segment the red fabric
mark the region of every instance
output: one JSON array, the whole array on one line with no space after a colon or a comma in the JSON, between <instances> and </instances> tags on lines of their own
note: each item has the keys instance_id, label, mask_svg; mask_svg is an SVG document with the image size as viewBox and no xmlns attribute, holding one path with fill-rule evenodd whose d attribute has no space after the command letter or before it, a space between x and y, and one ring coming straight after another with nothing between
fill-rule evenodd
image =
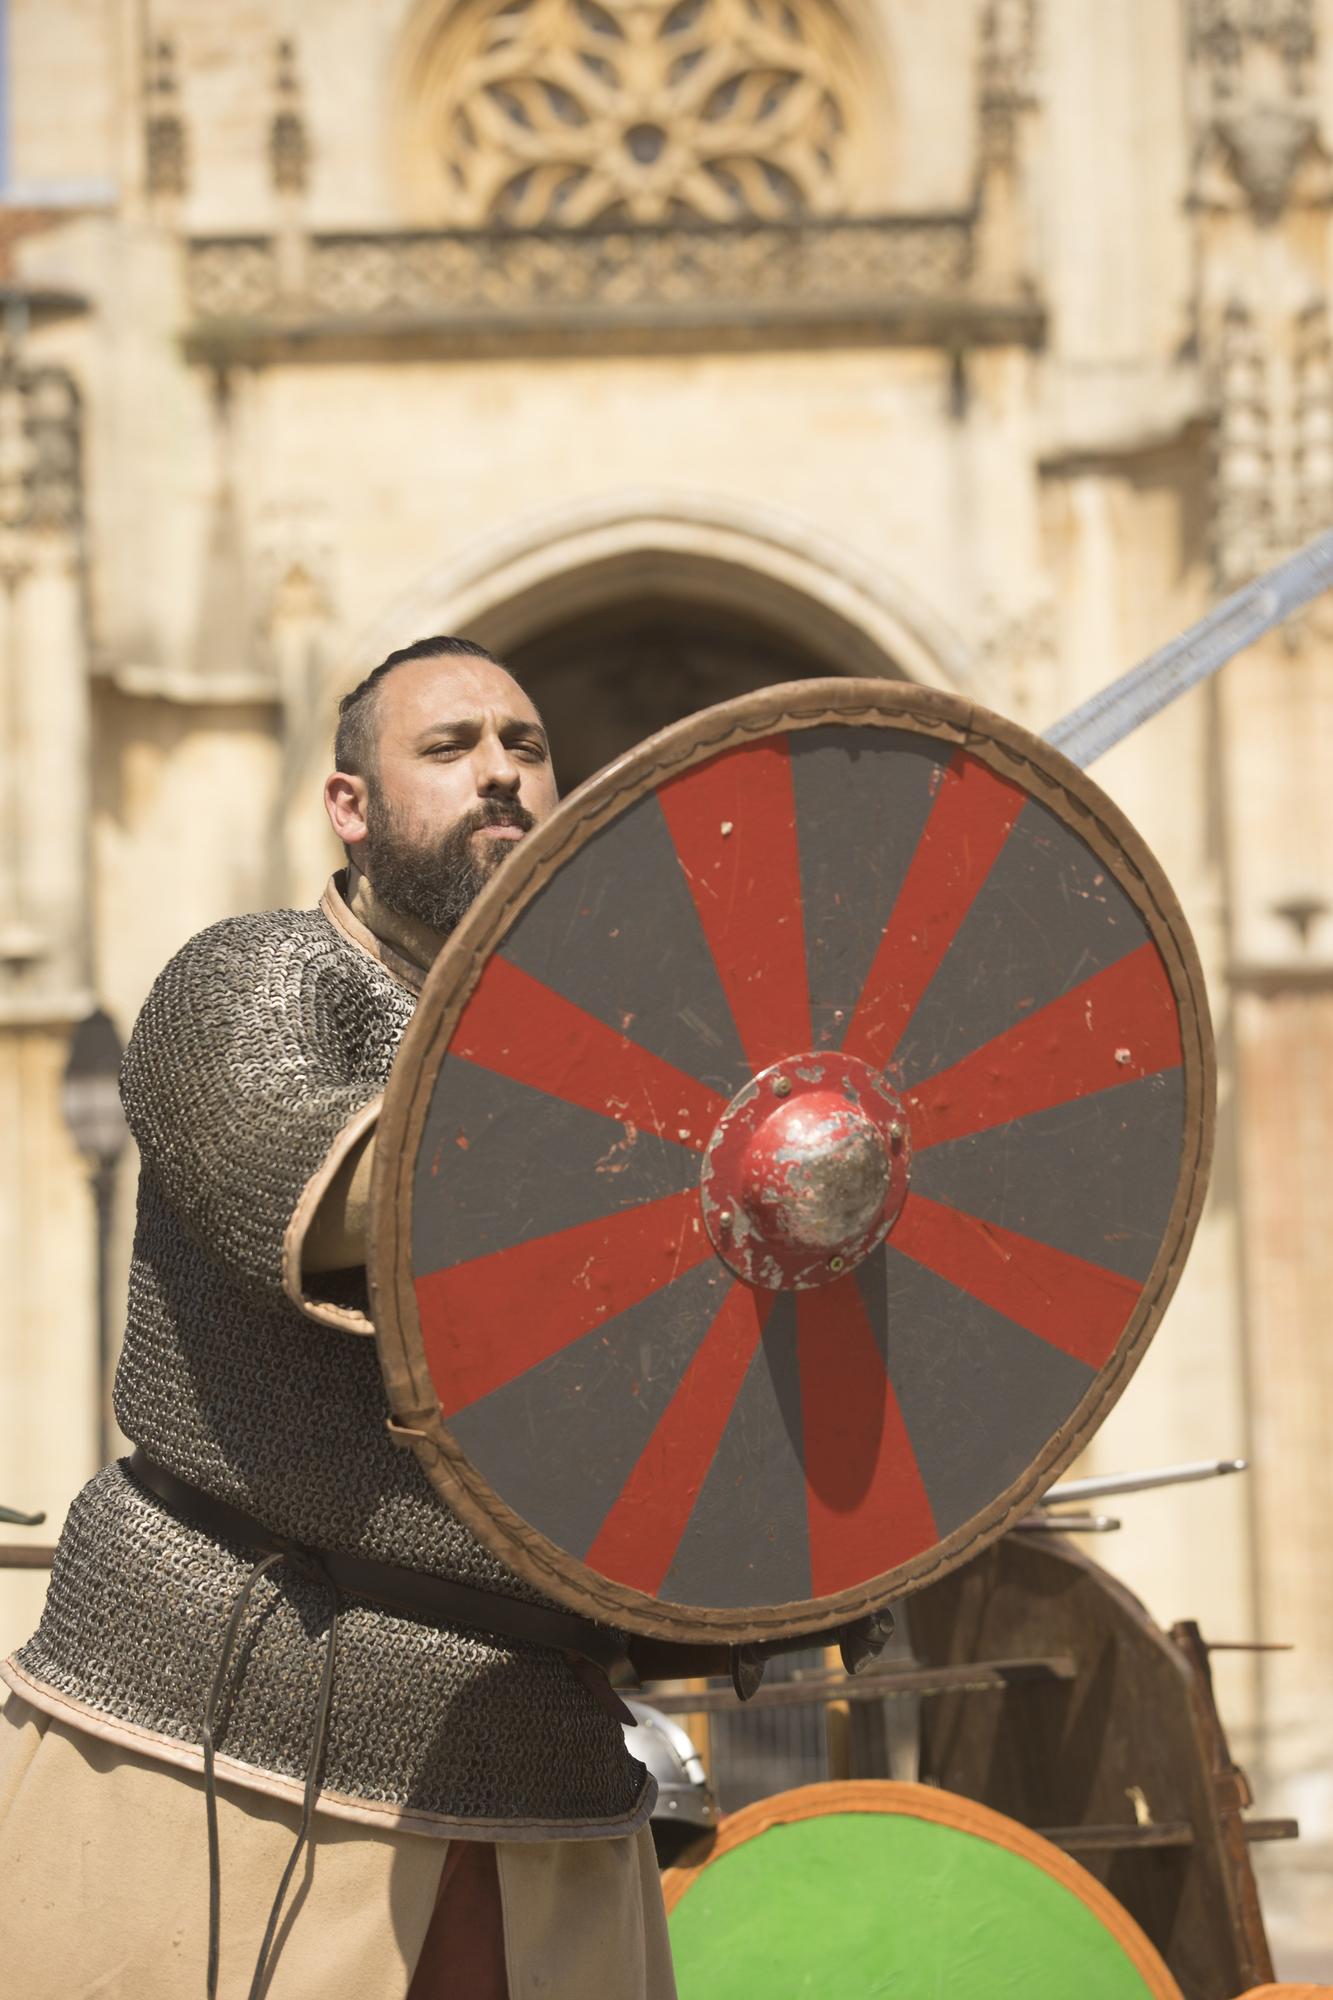
<instances>
[{"instance_id":1,"label":"red fabric","mask_svg":"<svg viewBox=\"0 0 1333 2000\"><path fill-rule=\"evenodd\" d=\"M493 1843L452 1841L441 1876L436 1903L408 1993L408 2000L508 2000L501 1897Z\"/></svg>"}]
</instances>

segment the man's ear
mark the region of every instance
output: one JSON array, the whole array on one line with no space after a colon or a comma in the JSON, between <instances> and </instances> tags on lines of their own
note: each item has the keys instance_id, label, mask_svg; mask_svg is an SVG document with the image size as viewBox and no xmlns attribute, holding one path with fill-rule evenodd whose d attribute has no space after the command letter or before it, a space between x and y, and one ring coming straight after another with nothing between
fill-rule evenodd
<instances>
[{"instance_id":1,"label":"man's ear","mask_svg":"<svg viewBox=\"0 0 1333 2000\"><path fill-rule=\"evenodd\" d=\"M343 846L354 849L365 840L368 831L366 816L368 787L365 777L354 773L334 772L324 782L324 803L335 834Z\"/></svg>"}]
</instances>

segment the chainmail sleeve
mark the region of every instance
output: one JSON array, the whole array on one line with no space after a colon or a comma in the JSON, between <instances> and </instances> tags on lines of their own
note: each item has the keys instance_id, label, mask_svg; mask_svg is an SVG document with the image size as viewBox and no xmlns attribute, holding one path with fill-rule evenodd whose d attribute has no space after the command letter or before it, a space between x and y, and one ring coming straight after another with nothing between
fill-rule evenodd
<instances>
[{"instance_id":1,"label":"chainmail sleeve","mask_svg":"<svg viewBox=\"0 0 1333 2000\"><path fill-rule=\"evenodd\" d=\"M303 1195L317 1175L323 1178L344 1134L363 1129L387 1068L386 1023L347 1007L346 980L339 978L341 953L331 935L312 937L308 927L285 932L268 918L232 919L193 938L160 974L137 1021L122 1068L122 1099L145 1169L198 1247L235 1277L270 1290L284 1287L284 1239Z\"/></svg>"}]
</instances>

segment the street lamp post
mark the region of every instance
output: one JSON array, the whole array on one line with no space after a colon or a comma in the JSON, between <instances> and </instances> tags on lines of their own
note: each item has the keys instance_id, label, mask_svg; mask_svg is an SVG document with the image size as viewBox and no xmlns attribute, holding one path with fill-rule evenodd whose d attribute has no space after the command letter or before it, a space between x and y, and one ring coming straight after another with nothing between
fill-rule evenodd
<instances>
[{"instance_id":1,"label":"street lamp post","mask_svg":"<svg viewBox=\"0 0 1333 2000\"><path fill-rule=\"evenodd\" d=\"M109 1264L116 1164L129 1136L119 1098L118 1078L123 1049L114 1024L100 1007L75 1026L61 1088L61 1105L66 1124L88 1168L96 1215L96 1408L95 1443L99 1468L110 1458L110 1331Z\"/></svg>"}]
</instances>

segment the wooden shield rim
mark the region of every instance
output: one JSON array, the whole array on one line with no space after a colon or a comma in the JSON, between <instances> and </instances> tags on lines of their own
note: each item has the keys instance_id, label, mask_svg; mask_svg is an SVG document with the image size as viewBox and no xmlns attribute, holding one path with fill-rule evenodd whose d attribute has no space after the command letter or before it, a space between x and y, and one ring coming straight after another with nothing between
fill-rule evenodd
<instances>
[{"instance_id":1,"label":"wooden shield rim","mask_svg":"<svg viewBox=\"0 0 1333 2000\"><path fill-rule=\"evenodd\" d=\"M714 1831L693 1844L679 1862L661 1875L664 1903L669 1916L708 1867L728 1853L777 1826L844 1814L865 1813L914 1818L978 1837L1038 1867L1086 1907L1120 1946L1156 2000L1185 2000L1182 1991L1155 1946L1123 1905L1075 1859L1034 1831L972 1799L934 1787L891 1780L824 1781L764 1798L727 1816Z\"/></svg>"},{"instance_id":2,"label":"wooden shield rim","mask_svg":"<svg viewBox=\"0 0 1333 2000\"><path fill-rule=\"evenodd\" d=\"M650 737L578 788L532 831L473 905L431 969L386 1087L375 1150L368 1261L372 1320L395 1433L413 1449L436 1490L493 1555L518 1578L594 1621L664 1640L745 1643L818 1632L861 1617L950 1571L1015 1524L1085 1445L1132 1377L1178 1283L1206 1192L1214 1123L1215 1057L1202 970L1183 912L1159 864L1124 815L1083 771L1028 731L964 698L913 684L850 678L776 684L698 713ZM410 1265L413 1178L424 1123L450 1037L491 953L542 886L598 831L667 779L753 739L834 724L903 730L964 751L1018 784L1084 841L1138 910L1167 971L1179 1016L1184 1087L1182 1155L1173 1203L1155 1261L1116 1348L1041 1454L977 1516L897 1568L828 1596L769 1607L717 1607L672 1605L594 1572L519 1516L486 1481L447 1431L426 1362Z\"/></svg>"}]
</instances>

